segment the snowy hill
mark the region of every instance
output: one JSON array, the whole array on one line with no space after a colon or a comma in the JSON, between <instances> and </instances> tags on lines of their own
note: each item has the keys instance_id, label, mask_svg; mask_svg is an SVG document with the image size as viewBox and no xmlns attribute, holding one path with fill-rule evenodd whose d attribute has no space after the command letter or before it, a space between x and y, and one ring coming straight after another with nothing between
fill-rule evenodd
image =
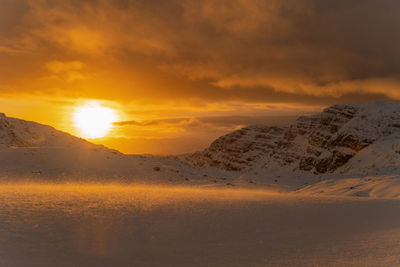
<instances>
[{"instance_id":1,"label":"snowy hill","mask_svg":"<svg viewBox=\"0 0 400 267\"><path fill-rule=\"evenodd\" d=\"M93 144L85 140L57 130L49 126L13 118L6 117L4 114L0 114L0 178L5 179L41 179L62 180L70 179L81 180L95 180L149 182L186 182L191 179L203 178L207 172L201 172L197 169L185 163L179 162L170 158L147 155L127 155L100 145Z\"/></svg>"},{"instance_id":2,"label":"snowy hill","mask_svg":"<svg viewBox=\"0 0 400 267\"><path fill-rule=\"evenodd\" d=\"M315 115L298 118L290 127L278 127L262 125L249 126L221 137L216 140L204 151L180 157L181 159L195 166L202 167L213 167L226 170L246 171L255 170L267 170L273 172L292 171L307 172L315 174L335 173L348 174L366 174L398 171L400 164L400 102L374 102L370 103L334 105Z\"/></svg>"},{"instance_id":3,"label":"snowy hill","mask_svg":"<svg viewBox=\"0 0 400 267\"><path fill-rule=\"evenodd\" d=\"M75 146L85 147L89 146L94 147L99 147L88 142L83 139L77 138L65 133L58 131L52 127L34 122L26 121L18 119L6 117L4 113L0 113L0 144L2 148L9 147L64 147Z\"/></svg>"}]
</instances>

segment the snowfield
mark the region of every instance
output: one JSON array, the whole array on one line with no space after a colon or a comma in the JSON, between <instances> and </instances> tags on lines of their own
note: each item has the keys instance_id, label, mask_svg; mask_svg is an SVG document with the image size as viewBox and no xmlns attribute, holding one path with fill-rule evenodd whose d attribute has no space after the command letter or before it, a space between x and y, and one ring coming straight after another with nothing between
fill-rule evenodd
<instances>
[{"instance_id":1,"label":"snowfield","mask_svg":"<svg viewBox=\"0 0 400 267\"><path fill-rule=\"evenodd\" d=\"M376 198L400 199L400 179L399 175L393 175L389 176L369 176L361 178L333 179L323 181L307 186L303 187L296 191L296 193L304 194L319 195L353 196Z\"/></svg>"},{"instance_id":2,"label":"snowfield","mask_svg":"<svg viewBox=\"0 0 400 267\"><path fill-rule=\"evenodd\" d=\"M279 194L264 190L252 190L225 188L215 189L175 187L103 185L8 184L0 186L0 266L36 266L40 267L55 266L398 266L400 262L400 200L383 200L366 198L313 196L296 195L287 193Z\"/></svg>"}]
</instances>

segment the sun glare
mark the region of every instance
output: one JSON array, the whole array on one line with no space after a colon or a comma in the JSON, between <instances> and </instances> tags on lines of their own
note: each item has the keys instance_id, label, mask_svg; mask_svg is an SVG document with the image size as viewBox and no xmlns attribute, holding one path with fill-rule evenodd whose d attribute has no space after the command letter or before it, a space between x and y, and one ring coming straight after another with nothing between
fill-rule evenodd
<instances>
[{"instance_id":1,"label":"sun glare","mask_svg":"<svg viewBox=\"0 0 400 267\"><path fill-rule=\"evenodd\" d=\"M99 138L103 137L108 134L112 127L114 122L118 121L118 116L116 111L110 108L104 107L97 104L91 104L79 107L78 107L74 114L74 119L75 125L79 130L82 136L86 138Z\"/></svg>"}]
</instances>

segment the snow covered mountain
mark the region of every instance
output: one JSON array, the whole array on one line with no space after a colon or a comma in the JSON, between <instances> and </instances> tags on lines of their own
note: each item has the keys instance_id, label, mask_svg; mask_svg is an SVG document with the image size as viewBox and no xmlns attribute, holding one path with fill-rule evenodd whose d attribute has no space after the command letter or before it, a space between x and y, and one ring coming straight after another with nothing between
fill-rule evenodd
<instances>
[{"instance_id":1,"label":"snow covered mountain","mask_svg":"<svg viewBox=\"0 0 400 267\"><path fill-rule=\"evenodd\" d=\"M349 174L371 174L396 172L400 171L400 102L373 102L357 104L345 104L330 106L317 115L299 117L297 121L288 127L278 127L263 125L256 125L243 128L221 137L216 140L206 150L189 155L182 156L181 160L188 162L194 166L201 167L214 167L219 169L241 171L262 170L273 172L292 171L309 172L316 174L334 173Z\"/></svg>"},{"instance_id":2,"label":"snow covered mountain","mask_svg":"<svg viewBox=\"0 0 400 267\"><path fill-rule=\"evenodd\" d=\"M96 145L85 140L57 130L52 127L33 122L7 117L0 113L0 178L12 180L24 179L69 180L97 180L147 182L183 182L203 176L205 173L185 163L166 157L160 157L148 155L125 155L115 150L109 149L101 145Z\"/></svg>"},{"instance_id":3,"label":"snow covered mountain","mask_svg":"<svg viewBox=\"0 0 400 267\"><path fill-rule=\"evenodd\" d=\"M62 147L77 146L89 146L96 147L96 146L82 139L77 138L65 133L58 131L52 127L34 122L27 121L6 117L4 113L0 113L0 144L2 148L9 147L57 147L64 146Z\"/></svg>"},{"instance_id":4,"label":"snow covered mountain","mask_svg":"<svg viewBox=\"0 0 400 267\"><path fill-rule=\"evenodd\" d=\"M100 145L96 145L45 125L7 117L0 113L0 180L35 179L57 181L73 180L120 181L144 183L173 183L181 185L207 185L215 184L232 186L237 185L256 187L265 185L280 190L294 190L306 187L304 193L327 192L354 195L397 196L396 190L385 190L400 183L400 113L400 102L374 102L361 104L335 105L316 115L301 117L294 123L287 127L260 125L249 126L218 138L204 151L176 157L161 157L149 155L127 155Z\"/></svg>"}]
</instances>

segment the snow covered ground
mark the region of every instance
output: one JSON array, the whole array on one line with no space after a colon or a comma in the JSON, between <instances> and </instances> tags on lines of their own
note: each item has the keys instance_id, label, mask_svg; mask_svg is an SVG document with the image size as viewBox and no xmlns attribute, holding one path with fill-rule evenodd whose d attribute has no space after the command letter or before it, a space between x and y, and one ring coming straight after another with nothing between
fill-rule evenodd
<instances>
[{"instance_id":1,"label":"snow covered ground","mask_svg":"<svg viewBox=\"0 0 400 267\"><path fill-rule=\"evenodd\" d=\"M400 200L386 200L369 198L308 196L285 193L279 194L261 190L188 188L180 187L133 186L107 185L2 184L0 188L0 266L216 266L400 266Z\"/></svg>"},{"instance_id":2,"label":"snow covered ground","mask_svg":"<svg viewBox=\"0 0 400 267\"><path fill-rule=\"evenodd\" d=\"M303 187L296 191L296 193L314 195L325 195L348 196L352 196L376 198L385 198L400 199L400 179L399 175L382 175L378 176L369 176L360 178L334 179L330 179L319 182Z\"/></svg>"}]
</instances>

